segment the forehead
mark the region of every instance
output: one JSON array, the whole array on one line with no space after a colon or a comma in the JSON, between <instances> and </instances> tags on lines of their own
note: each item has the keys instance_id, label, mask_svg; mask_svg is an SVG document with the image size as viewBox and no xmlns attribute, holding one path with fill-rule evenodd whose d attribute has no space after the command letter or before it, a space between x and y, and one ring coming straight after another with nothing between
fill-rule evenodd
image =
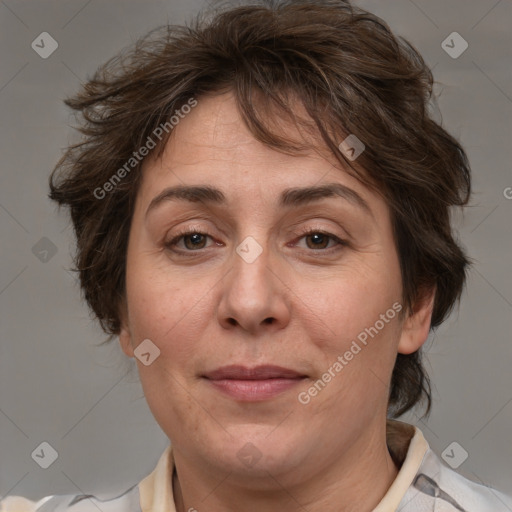
<instances>
[{"instance_id":1,"label":"forehead","mask_svg":"<svg viewBox=\"0 0 512 512\"><path fill-rule=\"evenodd\" d=\"M323 163L330 152L323 148L324 144L316 133L304 135L292 120L282 119L276 112L272 112L270 117L260 113L258 114L273 132L297 142L307 145L308 150L292 155L282 153L256 140L253 134L245 124L239 112L235 98L231 92L220 94L201 96L197 101L197 106L181 119L172 132L164 153L173 153L167 157L177 164L182 162L189 165L193 160L206 158L229 162L238 161L241 166L249 155L259 163L272 159L275 165L281 165L295 156ZM300 116L304 119L309 119L301 103L294 101L294 114ZM253 161L247 160L248 165ZM257 103L254 110L258 110ZM335 159L331 158L333 164Z\"/></svg>"},{"instance_id":2,"label":"forehead","mask_svg":"<svg viewBox=\"0 0 512 512\"><path fill-rule=\"evenodd\" d=\"M296 154L283 153L256 140L242 119L233 96L229 92L220 95L200 97L196 107L182 117L174 129L160 157L151 156L144 162L142 186L139 194L145 203L154 202L158 195L165 195L165 189L170 187L182 189L205 185L225 191L219 201L229 202L230 197L244 192L246 199L260 194L277 205L286 206L287 199L300 197L301 191L291 189L309 188L309 197L334 195L343 196L355 205L364 208L372 192L341 167L340 163L314 134L306 134L293 123L276 117L272 121L272 130L294 141L308 144L309 150ZM169 196L177 197L181 192L174 190ZM301 108L298 104L297 111L302 116ZM331 185L331 190L326 192L326 185ZM323 186L324 191L319 193L317 189ZM185 199L188 192L182 192ZM342 185L336 190L335 184Z\"/></svg>"}]
</instances>

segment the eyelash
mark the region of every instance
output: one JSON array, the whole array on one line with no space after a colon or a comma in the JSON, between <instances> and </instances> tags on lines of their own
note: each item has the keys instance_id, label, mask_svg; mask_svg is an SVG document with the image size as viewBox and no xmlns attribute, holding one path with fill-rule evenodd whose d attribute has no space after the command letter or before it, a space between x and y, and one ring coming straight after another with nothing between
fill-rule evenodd
<instances>
[{"instance_id":1,"label":"eyelash","mask_svg":"<svg viewBox=\"0 0 512 512\"><path fill-rule=\"evenodd\" d=\"M329 232L319 229L311 228L305 228L299 232L299 240L309 235L316 234L323 235L336 242L337 247L332 247L328 249L308 249L314 253L318 251L325 253L330 253L347 246L349 244L344 240L343 240ZM191 235L198 234L212 238L212 236L198 229L193 228L191 229L184 230L176 234L170 241L165 243L166 249L171 249L183 238ZM192 253L196 252L198 253L204 249L190 250L174 250L175 252L182 253Z\"/></svg>"}]
</instances>

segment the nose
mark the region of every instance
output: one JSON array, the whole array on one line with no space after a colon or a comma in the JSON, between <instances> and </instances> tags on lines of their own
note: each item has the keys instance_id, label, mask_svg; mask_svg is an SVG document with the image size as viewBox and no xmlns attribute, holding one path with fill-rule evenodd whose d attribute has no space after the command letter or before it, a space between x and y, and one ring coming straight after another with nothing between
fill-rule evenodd
<instances>
[{"instance_id":1,"label":"nose","mask_svg":"<svg viewBox=\"0 0 512 512\"><path fill-rule=\"evenodd\" d=\"M220 324L227 329L240 328L250 333L255 334L283 329L289 322L290 318L289 289L286 285L278 268L278 262L263 245L258 244L263 250L255 259L245 257L243 252L233 254L233 266L221 281L222 293L217 312Z\"/></svg>"}]
</instances>

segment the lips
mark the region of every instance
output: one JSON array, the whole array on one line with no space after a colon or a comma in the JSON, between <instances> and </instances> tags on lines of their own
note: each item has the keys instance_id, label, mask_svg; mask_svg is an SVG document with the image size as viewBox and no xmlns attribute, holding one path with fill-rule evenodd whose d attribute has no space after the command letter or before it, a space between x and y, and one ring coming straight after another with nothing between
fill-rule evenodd
<instances>
[{"instance_id":1,"label":"lips","mask_svg":"<svg viewBox=\"0 0 512 512\"><path fill-rule=\"evenodd\" d=\"M226 379L243 380L261 380L281 378L289 379L300 378L305 376L293 370L273 365L262 365L254 368L250 368L239 365L232 365L230 366L226 366L205 374L205 377L211 380L222 380Z\"/></svg>"},{"instance_id":2,"label":"lips","mask_svg":"<svg viewBox=\"0 0 512 512\"><path fill-rule=\"evenodd\" d=\"M307 376L291 369L273 365L262 365L257 367L251 368L239 365L233 365L220 368L202 375L216 390L237 400L244 401L260 401L272 398L298 385Z\"/></svg>"}]
</instances>

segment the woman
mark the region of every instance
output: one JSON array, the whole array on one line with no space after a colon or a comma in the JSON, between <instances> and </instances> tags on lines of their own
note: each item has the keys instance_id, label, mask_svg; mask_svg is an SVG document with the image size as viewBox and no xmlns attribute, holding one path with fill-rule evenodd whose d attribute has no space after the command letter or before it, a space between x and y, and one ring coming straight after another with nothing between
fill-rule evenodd
<instances>
[{"instance_id":1,"label":"woman","mask_svg":"<svg viewBox=\"0 0 512 512\"><path fill-rule=\"evenodd\" d=\"M77 238L76 262L86 299L106 332L119 340L123 353L136 359L145 396L153 415L171 442L152 474L120 496L103 502L91 496L49 496L36 503L16 497L5 498L2 510L223 511L405 511L507 511L508 496L463 478L443 464L432 451L418 428L393 420L424 400L430 409L429 383L419 352L431 329L441 324L461 296L468 260L454 239L449 220L450 207L466 205L470 192L470 169L464 149L427 114L433 76L418 53L406 42L396 38L382 20L345 2L292 2L230 8L190 28L168 27L153 32L129 53L108 62L68 105L83 114L84 142L70 147L51 177L51 199L70 208Z\"/></svg>"}]
</instances>

